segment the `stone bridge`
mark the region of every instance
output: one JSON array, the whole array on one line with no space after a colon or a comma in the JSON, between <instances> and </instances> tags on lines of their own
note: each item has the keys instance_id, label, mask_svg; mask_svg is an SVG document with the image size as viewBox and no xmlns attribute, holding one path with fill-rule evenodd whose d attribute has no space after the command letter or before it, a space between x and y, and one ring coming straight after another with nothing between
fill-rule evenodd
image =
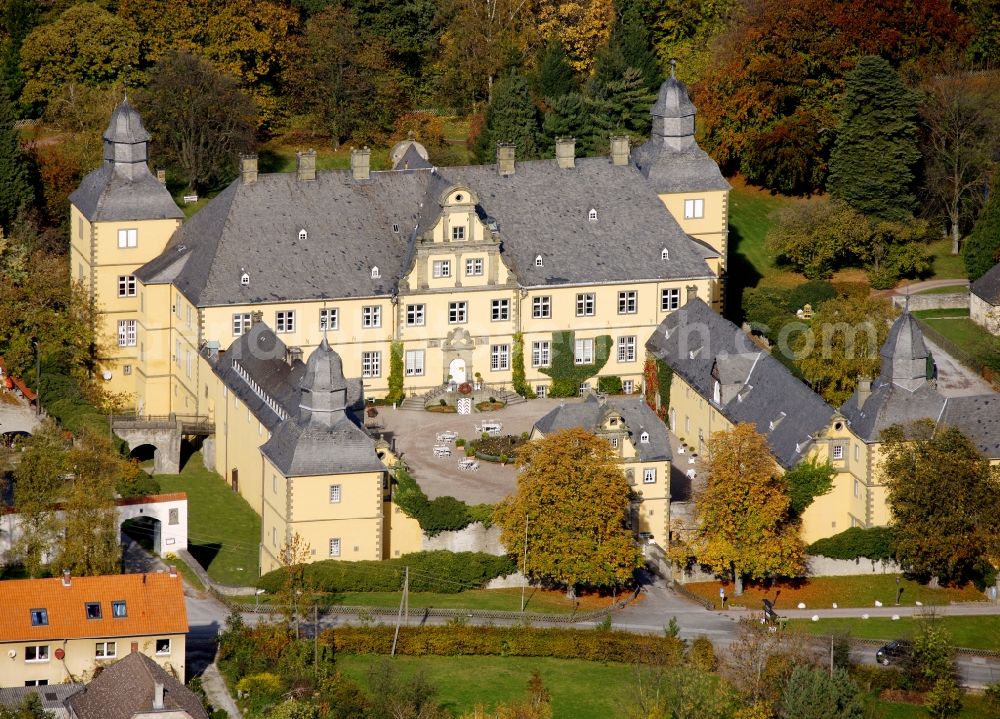
<instances>
[{"instance_id":1,"label":"stone bridge","mask_svg":"<svg viewBox=\"0 0 1000 719\"><path fill-rule=\"evenodd\" d=\"M182 440L186 437L205 437L214 433L214 423L204 416L169 414L160 416L144 415L113 415L110 419L112 430L134 450L144 445L151 445L154 450L154 474L177 474L180 470Z\"/></svg>"}]
</instances>

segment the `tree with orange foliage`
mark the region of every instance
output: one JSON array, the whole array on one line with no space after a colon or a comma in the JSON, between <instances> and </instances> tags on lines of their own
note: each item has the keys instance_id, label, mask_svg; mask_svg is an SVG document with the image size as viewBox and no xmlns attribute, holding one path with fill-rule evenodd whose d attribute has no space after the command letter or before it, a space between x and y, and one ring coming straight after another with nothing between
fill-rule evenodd
<instances>
[{"instance_id":1,"label":"tree with orange foliage","mask_svg":"<svg viewBox=\"0 0 1000 719\"><path fill-rule=\"evenodd\" d=\"M804 545L799 536L799 527L789 516L790 499L766 440L750 423L739 423L732 430L713 433L709 441L708 476L707 485L697 498L698 532L686 547L688 554L720 574L733 577L736 597L742 594L744 577L759 579L774 575L795 576L804 570Z\"/></svg>"},{"instance_id":2,"label":"tree with orange foliage","mask_svg":"<svg viewBox=\"0 0 1000 719\"><path fill-rule=\"evenodd\" d=\"M574 428L556 432L528 444L518 452L518 491L498 505L493 521L501 527L501 541L513 557L524 558L527 536L527 575L533 579L553 581L567 587L571 593L579 586L609 587L627 583L643 561L626 522L629 511L630 489L608 443L583 429Z\"/></svg>"}]
</instances>

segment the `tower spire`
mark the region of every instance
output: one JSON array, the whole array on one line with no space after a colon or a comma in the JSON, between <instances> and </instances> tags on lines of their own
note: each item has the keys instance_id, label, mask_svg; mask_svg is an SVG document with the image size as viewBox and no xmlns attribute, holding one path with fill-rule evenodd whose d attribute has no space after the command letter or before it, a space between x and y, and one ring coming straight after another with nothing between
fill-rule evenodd
<instances>
[{"instance_id":1,"label":"tower spire","mask_svg":"<svg viewBox=\"0 0 1000 719\"><path fill-rule=\"evenodd\" d=\"M676 69L677 61L674 57L669 62L671 69L671 79L676 79Z\"/></svg>"}]
</instances>

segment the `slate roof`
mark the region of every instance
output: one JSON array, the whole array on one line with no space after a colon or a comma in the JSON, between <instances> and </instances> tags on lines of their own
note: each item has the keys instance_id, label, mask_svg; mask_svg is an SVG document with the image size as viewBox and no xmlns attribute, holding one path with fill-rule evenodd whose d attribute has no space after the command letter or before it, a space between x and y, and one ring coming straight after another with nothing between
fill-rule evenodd
<instances>
[{"instance_id":1,"label":"slate roof","mask_svg":"<svg viewBox=\"0 0 1000 719\"><path fill-rule=\"evenodd\" d=\"M883 430L897 424L908 424L923 419L930 419L936 422L941 415L945 405L945 399L929 384L924 384L912 392L892 384L891 380L881 377L872 383L871 394L859 408L859 394L857 390L841 408L841 412L848 421L851 428L858 436L870 442L877 442Z\"/></svg>"},{"instance_id":2,"label":"slate roof","mask_svg":"<svg viewBox=\"0 0 1000 719\"><path fill-rule=\"evenodd\" d=\"M115 172L112 164L107 162L98 169L88 174L69 198L72 202L90 222L99 222L150 219L181 219L184 215L174 202L169 192L143 164L136 179L130 179L125 175Z\"/></svg>"},{"instance_id":3,"label":"slate roof","mask_svg":"<svg viewBox=\"0 0 1000 719\"><path fill-rule=\"evenodd\" d=\"M989 459L1000 459L1000 394L994 394L948 398L938 424L956 427L969 437Z\"/></svg>"},{"instance_id":4,"label":"slate roof","mask_svg":"<svg viewBox=\"0 0 1000 719\"><path fill-rule=\"evenodd\" d=\"M50 713L58 719L69 716L65 706L66 700L84 688L83 684L56 684L37 687L22 687L0 688L0 706L13 710L17 709L28 694L38 694L44 710Z\"/></svg>"},{"instance_id":5,"label":"slate roof","mask_svg":"<svg viewBox=\"0 0 1000 719\"><path fill-rule=\"evenodd\" d=\"M922 333L915 317L907 310L893 322L886 340L880 350L880 355L884 360L896 358L911 359L924 359L931 355L924 342ZM886 371L885 364L882 372Z\"/></svg>"},{"instance_id":6,"label":"slate roof","mask_svg":"<svg viewBox=\"0 0 1000 719\"><path fill-rule=\"evenodd\" d=\"M696 114L696 109L690 98L685 84L672 76L661 84L656 101L651 109L651 114L655 117L678 118Z\"/></svg>"},{"instance_id":7,"label":"slate roof","mask_svg":"<svg viewBox=\"0 0 1000 719\"><path fill-rule=\"evenodd\" d=\"M771 355L755 346L741 329L716 313L700 299L694 299L664 319L647 342L646 347L655 356L666 363L696 391L731 421L752 423L766 438L777 461L785 468L792 468L804 457L812 440L830 423L836 411ZM715 379L712 371L716 368L721 380L735 388L715 403Z\"/></svg>"},{"instance_id":8,"label":"slate roof","mask_svg":"<svg viewBox=\"0 0 1000 719\"><path fill-rule=\"evenodd\" d=\"M163 709L158 711L184 711L193 719L208 719L207 712L196 695L150 658L139 652L133 652L107 667L80 692L73 695L68 702L79 719L130 719L137 714L152 714L155 688L156 683L163 684Z\"/></svg>"},{"instance_id":9,"label":"slate roof","mask_svg":"<svg viewBox=\"0 0 1000 719\"><path fill-rule=\"evenodd\" d=\"M667 146L660 138L653 138L634 149L631 156L634 164L657 192L664 193L728 190L732 188L722 175L717 164L706 152L695 144L679 151Z\"/></svg>"},{"instance_id":10,"label":"slate roof","mask_svg":"<svg viewBox=\"0 0 1000 719\"><path fill-rule=\"evenodd\" d=\"M64 586L62 578L11 580L0 582L0 642L43 641L97 637L109 638L152 635L183 634L189 631L181 578L163 573L71 577L70 587ZM32 626L30 610L46 608L48 616L48 625ZM100 602L102 614L101 619L87 619L85 603ZM127 617L113 618L111 602L125 600Z\"/></svg>"},{"instance_id":11,"label":"slate roof","mask_svg":"<svg viewBox=\"0 0 1000 719\"><path fill-rule=\"evenodd\" d=\"M594 432L601 428L606 413L614 409L620 413L629 430L630 438L641 461L669 461L672 457L668 432L664 424L642 399L627 397L611 396L601 399L591 394L582 402L564 404L550 411L535 423L535 428L544 435L564 429L579 428ZM640 442L640 436L644 430L649 436L648 444Z\"/></svg>"},{"instance_id":12,"label":"slate roof","mask_svg":"<svg viewBox=\"0 0 1000 719\"><path fill-rule=\"evenodd\" d=\"M102 139L112 143L135 144L148 141L152 138L142 124L138 111L132 106L126 96L122 102L118 104L113 112Z\"/></svg>"},{"instance_id":13,"label":"slate roof","mask_svg":"<svg viewBox=\"0 0 1000 719\"><path fill-rule=\"evenodd\" d=\"M971 285L970 291L990 304L996 306L1000 305L1000 263L995 265Z\"/></svg>"},{"instance_id":14,"label":"slate roof","mask_svg":"<svg viewBox=\"0 0 1000 719\"><path fill-rule=\"evenodd\" d=\"M261 174L255 183L234 182L175 233L164 253L135 272L143 282L171 282L197 306L262 303L291 300L390 295L411 266L416 236L430 228L441 212L440 195L450 186L465 185L478 195L480 218L491 218L498 226L502 255L523 286L620 281L703 278L713 276L705 260L715 252L688 238L635 167L613 165L608 158L580 158L573 169L560 169L555 160L520 162L513 176L500 177L493 165L379 172L360 182L347 171L318 172L314 181L298 181L295 174ZM533 258L541 253L545 266L536 269ZM251 277L248 287L239 283L244 270ZM591 207L599 212L597 222L587 219ZM662 248L669 248L670 261L660 261ZM379 266L381 278L372 280L371 267ZM299 240L299 230L307 230L307 239Z\"/></svg>"}]
</instances>

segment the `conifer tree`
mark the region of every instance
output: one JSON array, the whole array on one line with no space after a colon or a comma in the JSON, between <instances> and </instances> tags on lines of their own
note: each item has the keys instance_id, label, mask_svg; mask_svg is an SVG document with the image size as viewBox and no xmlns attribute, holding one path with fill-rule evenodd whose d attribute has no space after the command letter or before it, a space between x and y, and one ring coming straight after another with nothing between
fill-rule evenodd
<instances>
[{"instance_id":1,"label":"conifer tree","mask_svg":"<svg viewBox=\"0 0 1000 719\"><path fill-rule=\"evenodd\" d=\"M613 134L627 134L635 138L643 138L648 135L651 127L651 117L649 110L656 98L655 94L649 90L639 70L633 67L628 67L620 78L604 83L597 81L591 84L592 94L589 103L591 107L590 114L594 128L591 138L587 143L587 150L594 153L603 152L607 145L609 136Z\"/></svg>"},{"instance_id":2,"label":"conifer tree","mask_svg":"<svg viewBox=\"0 0 1000 719\"><path fill-rule=\"evenodd\" d=\"M0 226L5 232L9 232L13 222L21 210L29 206L32 201L32 190L28 180L28 174L25 161L20 146L18 132L14 124L13 104L6 97L0 96Z\"/></svg>"},{"instance_id":3,"label":"conifer tree","mask_svg":"<svg viewBox=\"0 0 1000 719\"><path fill-rule=\"evenodd\" d=\"M576 82L564 48L558 39L553 39L548 44L539 59L538 80L538 95L552 104L558 98L576 90Z\"/></svg>"},{"instance_id":4,"label":"conifer tree","mask_svg":"<svg viewBox=\"0 0 1000 719\"><path fill-rule=\"evenodd\" d=\"M575 138L580 146L584 146L589 138L593 133L593 126L585 98L577 92L571 92L558 97L553 101L550 111L546 113L543 119L540 143L546 156L553 156L556 138L567 137Z\"/></svg>"},{"instance_id":5,"label":"conifer tree","mask_svg":"<svg viewBox=\"0 0 1000 719\"><path fill-rule=\"evenodd\" d=\"M492 99L487 109L484 126L476 144L477 159L482 163L494 162L497 143L513 143L516 147L516 159L536 158L538 154L538 137L539 127L537 110L531 100L526 80L520 74L512 73L501 77L494 85Z\"/></svg>"},{"instance_id":6,"label":"conifer tree","mask_svg":"<svg viewBox=\"0 0 1000 719\"><path fill-rule=\"evenodd\" d=\"M915 175L914 168L920 157L917 141L917 95L905 87L897 73L884 58L866 55L846 78L846 93L842 103L841 123L830 158L829 191L863 213L889 220L903 220L911 216L915 203L913 188Z\"/></svg>"},{"instance_id":7,"label":"conifer tree","mask_svg":"<svg viewBox=\"0 0 1000 719\"><path fill-rule=\"evenodd\" d=\"M628 68L638 69L646 89L651 90L657 88L661 80L661 74L658 58L653 50L648 30L636 6L633 4L620 16L613 29L608 45L598 57L595 70L595 76L598 81L605 84L622 78Z\"/></svg>"},{"instance_id":8,"label":"conifer tree","mask_svg":"<svg viewBox=\"0 0 1000 719\"><path fill-rule=\"evenodd\" d=\"M1000 174L994 176L990 195L976 222L972 231L967 238L963 251L966 270L970 279L975 281L1000 261L1000 185Z\"/></svg>"}]
</instances>

